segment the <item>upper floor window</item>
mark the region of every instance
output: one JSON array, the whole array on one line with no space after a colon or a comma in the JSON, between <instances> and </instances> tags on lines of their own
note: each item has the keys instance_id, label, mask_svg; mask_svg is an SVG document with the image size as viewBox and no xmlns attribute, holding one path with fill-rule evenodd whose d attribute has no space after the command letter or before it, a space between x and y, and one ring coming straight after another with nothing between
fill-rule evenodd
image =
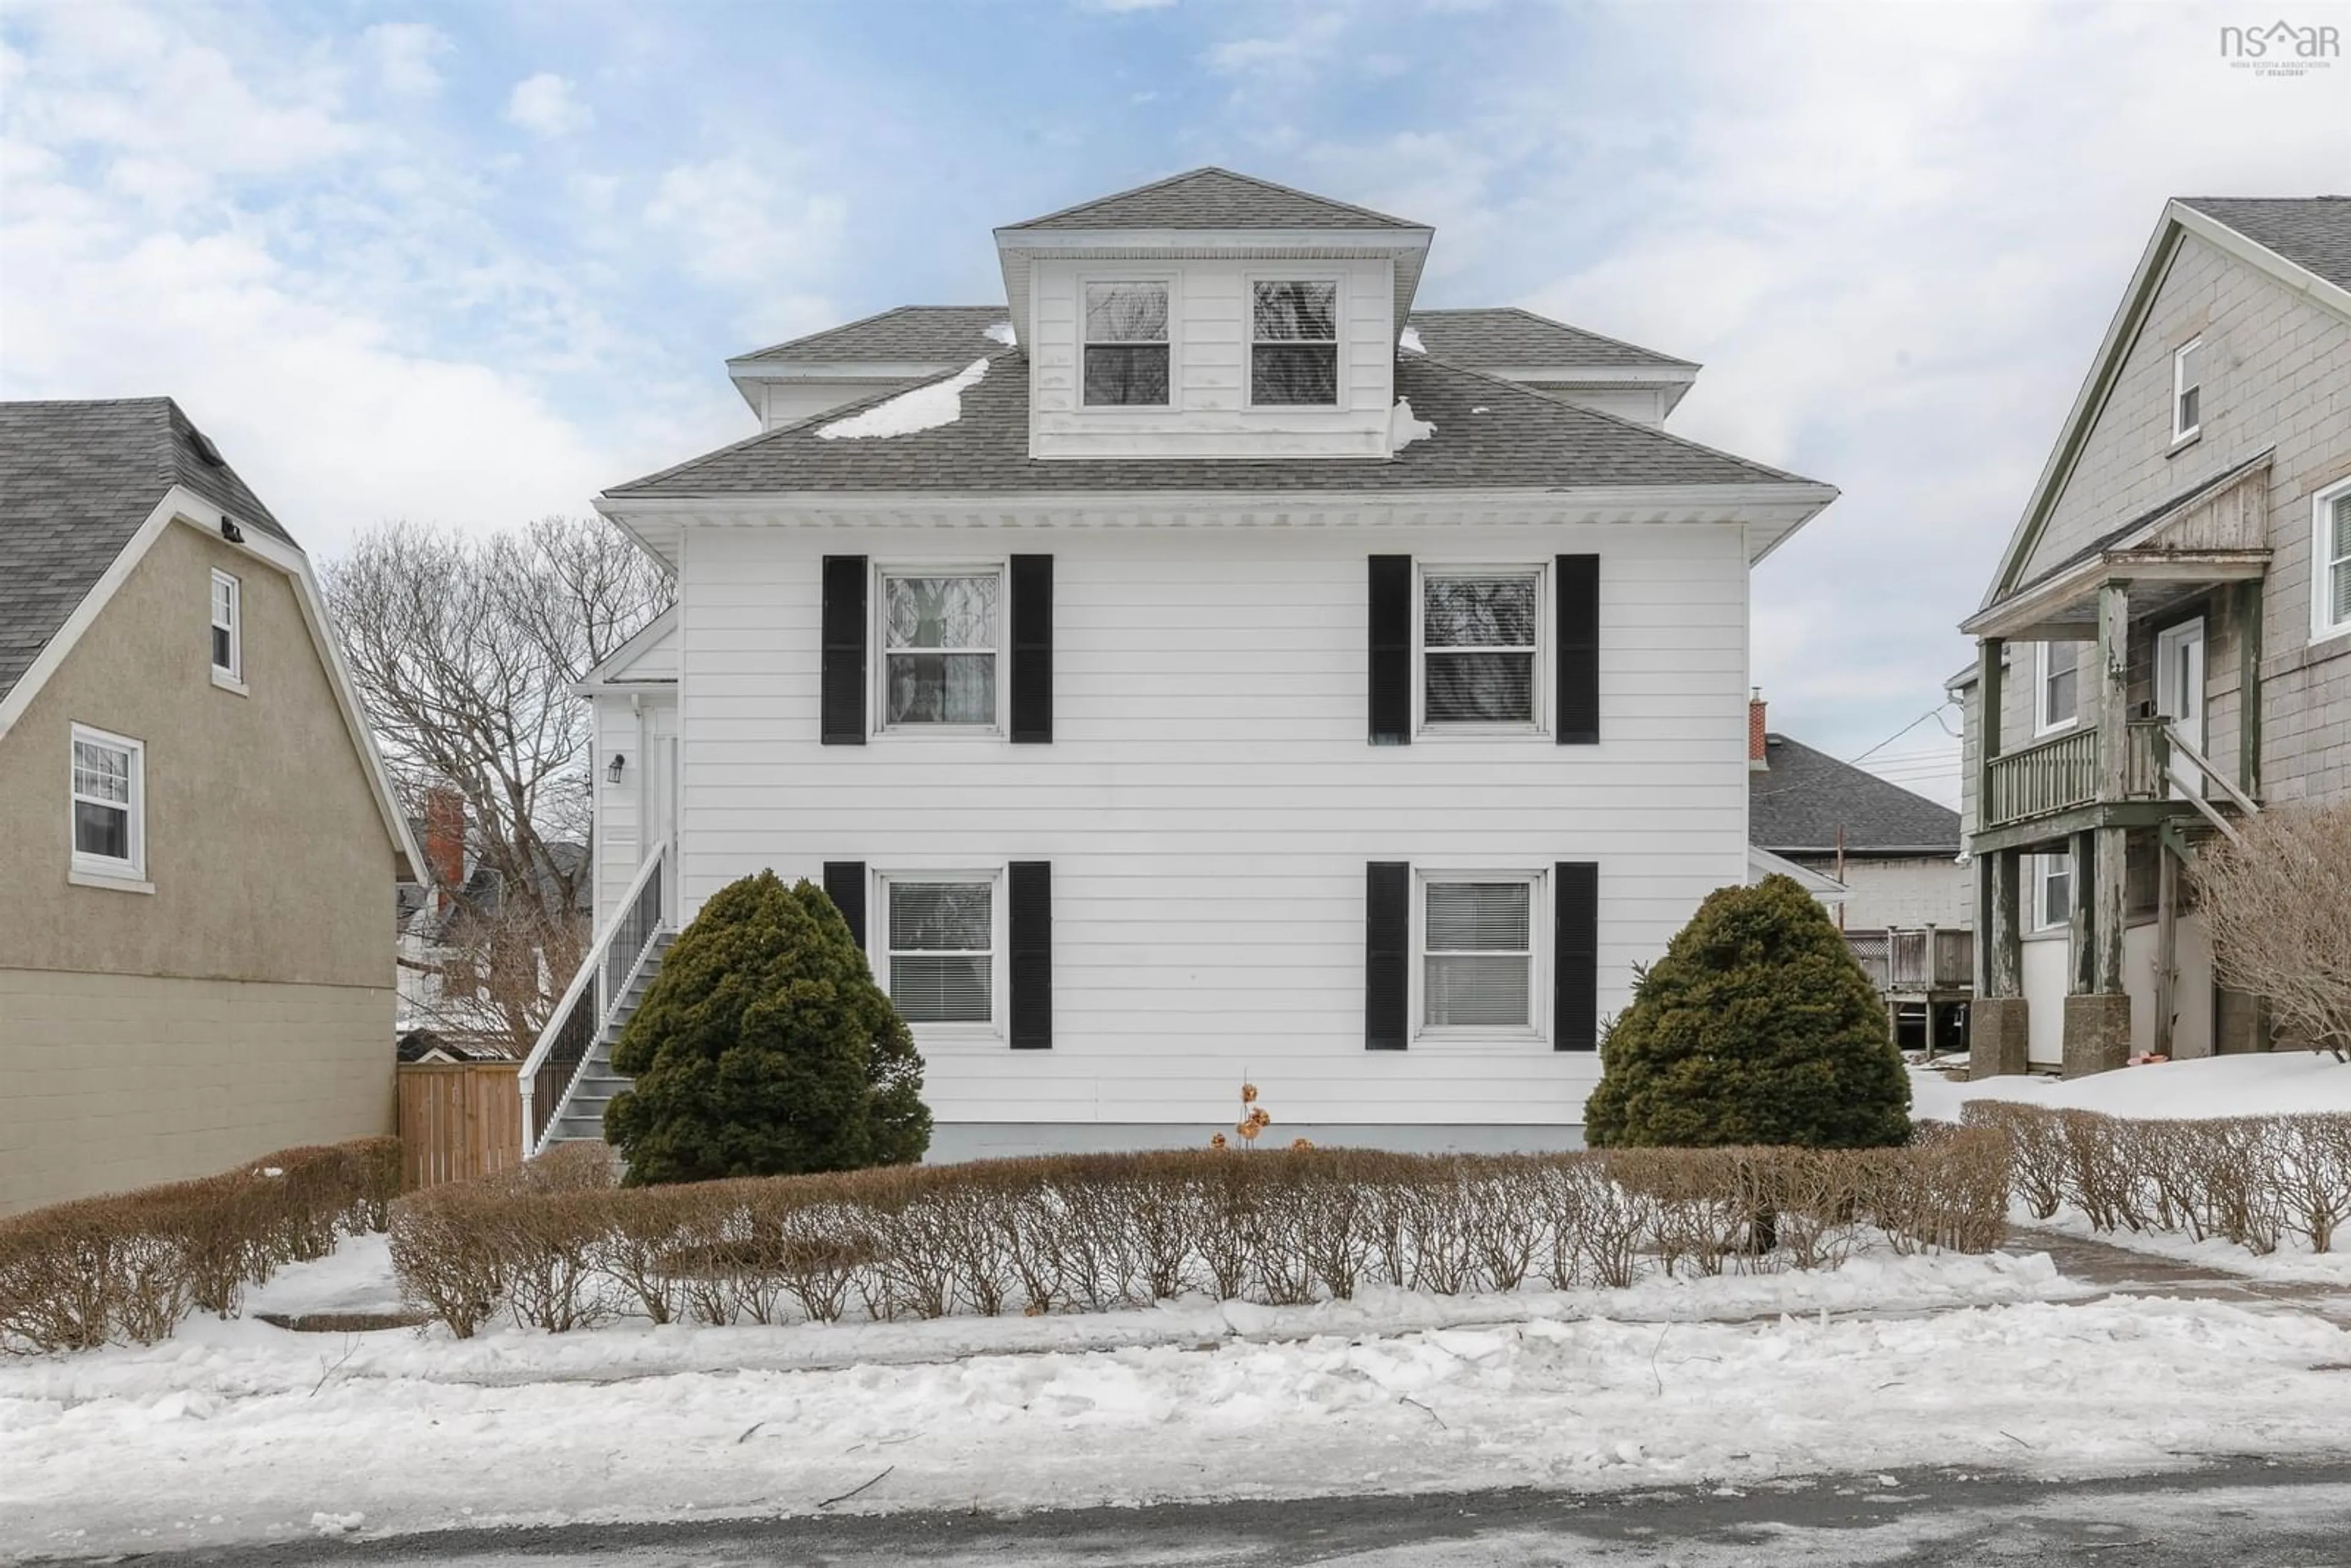
<instances>
[{"instance_id":1,"label":"upper floor window","mask_svg":"<svg viewBox=\"0 0 2351 1568\"><path fill-rule=\"evenodd\" d=\"M241 584L236 577L215 570L211 575L211 663L214 669L232 681L241 679Z\"/></svg>"},{"instance_id":2,"label":"upper floor window","mask_svg":"<svg viewBox=\"0 0 2351 1568\"><path fill-rule=\"evenodd\" d=\"M1338 402L1337 283L1330 281L1258 281L1253 289L1250 371L1250 402L1263 405L1334 405Z\"/></svg>"},{"instance_id":3,"label":"upper floor window","mask_svg":"<svg viewBox=\"0 0 2351 1568\"><path fill-rule=\"evenodd\" d=\"M2079 643L2045 642L2038 643L2035 721L2036 732L2047 732L2074 723L2078 716Z\"/></svg>"},{"instance_id":4,"label":"upper floor window","mask_svg":"<svg viewBox=\"0 0 2351 1568\"><path fill-rule=\"evenodd\" d=\"M139 741L76 725L71 728L71 799L74 864L76 869L136 879L143 874L143 747Z\"/></svg>"},{"instance_id":5,"label":"upper floor window","mask_svg":"<svg viewBox=\"0 0 2351 1568\"><path fill-rule=\"evenodd\" d=\"M966 877L885 877L883 882L887 912L889 992L899 1013L909 1023L989 1023L993 1020L995 925L992 874Z\"/></svg>"},{"instance_id":6,"label":"upper floor window","mask_svg":"<svg viewBox=\"0 0 2351 1568\"><path fill-rule=\"evenodd\" d=\"M885 727L942 726L990 727L997 721L997 681L1002 579L999 571L885 571L882 575L883 720Z\"/></svg>"},{"instance_id":7,"label":"upper floor window","mask_svg":"<svg viewBox=\"0 0 2351 1568\"><path fill-rule=\"evenodd\" d=\"M2313 570L2313 636L2317 639L2351 632L2351 481L2320 493L2314 502Z\"/></svg>"},{"instance_id":8,"label":"upper floor window","mask_svg":"<svg viewBox=\"0 0 2351 1568\"><path fill-rule=\"evenodd\" d=\"M1532 1026L1534 961L1533 907L1534 873L1505 876L1431 878L1423 884L1423 1024L1431 1029L1525 1029Z\"/></svg>"},{"instance_id":9,"label":"upper floor window","mask_svg":"<svg viewBox=\"0 0 2351 1568\"><path fill-rule=\"evenodd\" d=\"M1165 406L1170 402L1169 286L1160 281L1103 281L1084 286L1083 402L1088 406Z\"/></svg>"},{"instance_id":10,"label":"upper floor window","mask_svg":"<svg viewBox=\"0 0 2351 1568\"><path fill-rule=\"evenodd\" d=\"M2187 343L2175 353L2173 364L2173 441L2178 442L2197 434L2200 429L2200 390L2202 347L2200 338Z\"/></svg>"},{"instance_id":11,"label":"upper floor window","mask_svg":"<svg viewBox=\"0 0 2351 1568\"><path fill-rule=\"evenodd\" d=\"M1536 679L1541 620L1539 568L1428 568L1422 576L1423 721L1429 727L1495 725L1532 726L1538 721Z\"/></svg>"}]
</instances>

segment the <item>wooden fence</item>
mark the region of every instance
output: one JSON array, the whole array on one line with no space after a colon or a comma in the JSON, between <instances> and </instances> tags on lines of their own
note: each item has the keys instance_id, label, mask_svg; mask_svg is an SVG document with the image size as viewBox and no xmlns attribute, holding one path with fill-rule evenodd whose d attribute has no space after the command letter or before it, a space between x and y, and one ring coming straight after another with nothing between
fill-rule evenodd
<instances>
[{"instance_id":1,"label":"wooden fence","mask_svg":"<svg viewBox=\"0 0 2351 1568\"><path fill-rule=\"evenodd\" d=\"M403 1188L411 1190L490 1174L521 1163L522 1126L519 1082L514 1062L402 1064L397 1071L397 1129L402 1146Z\"/></svg>"}]
</instances>

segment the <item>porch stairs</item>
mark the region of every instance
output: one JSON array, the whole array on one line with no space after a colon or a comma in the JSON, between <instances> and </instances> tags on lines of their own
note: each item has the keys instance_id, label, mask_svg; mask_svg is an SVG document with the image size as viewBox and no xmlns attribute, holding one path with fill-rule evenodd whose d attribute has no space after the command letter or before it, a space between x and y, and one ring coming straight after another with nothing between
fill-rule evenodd
<instances>
[{"instance_id":1,"label":"porch stairs","mask_svg":"<svg viewBox=\"0 0 2351 1568\"><path fill-rule=\"evenodd\" d=\"M653 937L625 991L613 1001L566 1092L558 1103L537 1153L560 1143L603 1140L603 1114L611 1099L629 1087L633 1080L614 1071L611 1064L611 1049L659 974L665 953L676 938L674 931L663 931Z\"/></svg>"}]
</instances>

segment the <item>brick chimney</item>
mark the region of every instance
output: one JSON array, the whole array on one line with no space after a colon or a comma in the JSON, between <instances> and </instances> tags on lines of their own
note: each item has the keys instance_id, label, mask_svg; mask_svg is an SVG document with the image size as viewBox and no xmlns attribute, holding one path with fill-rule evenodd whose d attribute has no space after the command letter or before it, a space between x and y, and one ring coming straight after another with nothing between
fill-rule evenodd
<instances>
[{"instance_id":1,"label":"brick chimney","mask_svg":"<svg viewBox=\"0 0 2351 1568\"><path fill-rule=\"evenodd\" d=\"M427 793L424 813L424 842L423 847L430 882L451 892L463 888L465 879L465 804L462 793L452 785L436 785Z\"/></svg>"},{"instance_id":2,"label":"brick chimney","mask_svg":"<svg viewBox=\"0 0 2351 1568\"><path fill-rule=\"evenodd\" d=\"M1748 745L1750 771L1768 770L1766 716L1766 703L1761 696L1760 688L1750 688L1748 720Z\"/></svg>"}]
</instances>

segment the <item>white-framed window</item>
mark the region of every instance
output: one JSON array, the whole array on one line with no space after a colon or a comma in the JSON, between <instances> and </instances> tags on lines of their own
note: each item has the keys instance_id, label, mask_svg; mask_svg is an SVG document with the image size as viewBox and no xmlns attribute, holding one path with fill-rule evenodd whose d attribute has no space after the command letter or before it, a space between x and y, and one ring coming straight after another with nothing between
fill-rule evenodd
<instances>
[{"instance_id":1,"label":"white-framed window","mask_svg":"<svg viewBox=\"0 0 2351 1568\"><path fill-rule=\"evenodd\" d=\"M1421 569L1418 634L1421 670L1418 697L1424 730L1527 730L1540 728L1542 712L1543 569L1526 565L1440 565Z\"/></svg>"},{"instance_id":2,"label":"white-framed window","mask_svg":"<svg viewBox=\"0 0 2351 1568\"><path fill-rule=\"evenodd\" d=\"M1416 1017L1422 1032L1505 1034L1535 1033L1542 1028L1538 985L1543 873L1536 871L1480 871L1430 868L1416 875Z\"/></svg>"},{"instance_id":3,"label":"white-framed window","mask_svg":"<svg viewBox=\"0 0 2351 1568\"><path fill-rule=\"evenodd\" d=\"M877 663L883 729L994 731L998 724L1005 573L999 566L970 567L882 567L877 595L883 656Z\"/></svg>"},{"instance_id":4,"label":"white-framed window","mask_svg":"<svg viewBox=\"0 0 2351 1568\"><path fill-rule=\"evenodd\" d=\"M2072 726L2078 719L2081 643L2042 643L2037 645L2035 693L2035 733L2045 734Z\"/></svg>"},{"instance_id":5,"label":"white-framed window","mask_svg":"<svg viewBox=\"0 0 2351 1568\"><path fill-rule=\"evenodd\" d=\"M2199 337L2180 347L2173 355L2172 436L2175 443L2184 441L2200 432L2203 346Z\"/></svg>"},{"instance_id":6,"label":"white-framed window","mask_svg":"<svg viewBox=\"0 0 2351 1568\"><path fill-rule=\"evenodd\" d=\"M71 728L70 826L73 866L77 871L135 880L144 877L144 789L142 742L76 724Z\"/></svg>"},{"instance_id":7,"label":"white-framed window","mask_svg":"<svg viewBox=\"0 0 2351 1568\"><path fill-rule=\"evenodd\" d=\"M2071 853L2067 852L2033 855L2028 928L2037 932L2066 928L2071 919L2074 878Z\"/></svg>"},{"instance_id":8,"label":"white-framed window","mask_svg":"<svg viewBox=\"0 0 2351 1568\"><path fill-rule=\"evenodd\" d=\"M211 572L211 662L213 669L232 682L242 679L241 642L241 583L235 576L217 570Z\"/></svg>"},{"instance_id":9,"label":"white-framed window","mask_svg":"<svg viewBox=\"0 0 2351 1568\"><path fill-rule=\"evenodd\" d=\"M2351 481L2321 491L2314 499L2312 565L2314 640L2351 632Z\"/></svg>"},{"instance_id":10,"label":"white-framed window","mask_svg":"<svg viewBox=\"0 0 2351 1568\"><path fill-rule=\"evenodd\" d=\"M998 872L888 872L880 875L883 980L894 1005L910 1026L994 1026L1001 1014L998 993L1004 967L996 961L1004 941Z\"/></svg>"},{"instance_id":11,"label":"white-framed window","mask_svg":"<svg viewBox=\"0 0 2351 1568\"><path fill-rule=\"evenodd\" d=\"M1082 403L1088 407L1167 407L1171 401L1170 285L1163 279L1100 279L1082 283Z\"/></svg>"},{"instance_id":12,"label":"white-framed window","mask_svg":"<svg viewBox=\"0 0 2351 1568\"><path fill-rule=\"evenodd\" d=\"M1327 279L1268 279L1253 281L1250 337L1249 400L1254 406L1335 406L1339 401L1339 284Z\"/></svg>"}]
</instances>

